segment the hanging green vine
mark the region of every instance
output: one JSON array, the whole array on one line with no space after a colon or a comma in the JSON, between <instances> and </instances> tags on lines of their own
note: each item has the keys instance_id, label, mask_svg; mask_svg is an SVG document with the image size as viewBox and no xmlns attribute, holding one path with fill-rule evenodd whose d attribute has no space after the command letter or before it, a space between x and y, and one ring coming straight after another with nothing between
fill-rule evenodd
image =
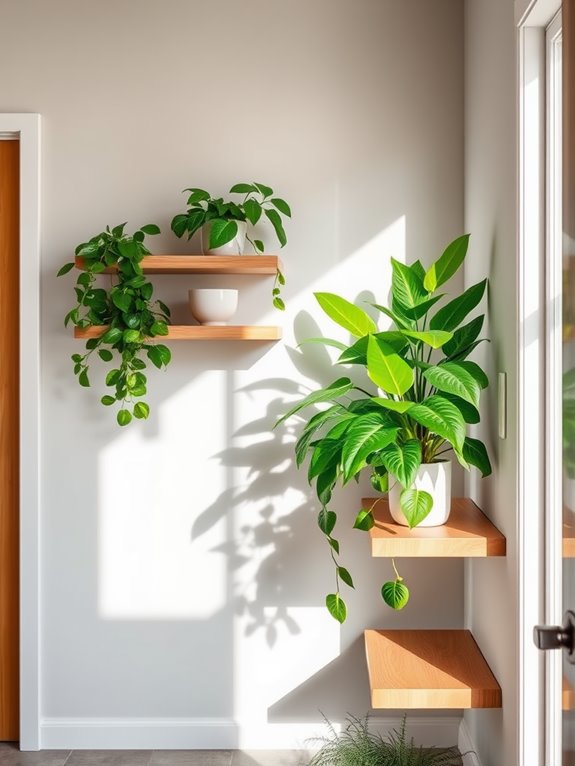
<instances>
[{"instance_id":1,"label":"hanging green vine","mask_svg":"<svg viewBox=\"0 0 575 766\"><path fill-rule=\"evenodd\" d=\"M84 329L94 326L106 326L105 332L98 337L87 339L85 354L72 354L73 370L81 386L88 387L91 358L94 352L106 363L117 362L107 373L105 381L111 392L100 399L104 406L119 405L117 421L120 426L128 425L133 417L146 420L150 411L149 405L142 399L147 393L146 361L141 357L145 356L159 369L168 365L172 356L169 348L162 344L150 343L148 339L167 335L170 318L170 309L159 300L152 301L153 286L144 275L140 262L149 252L144 243L146 235L160 234L160 228L154 224L144 225L131 236L124 233L125 223L100 233L76 247L75 254L83 259L84 269L78 276L75 288L77 303L65 316L64 324ZM110 267L117 267L110 289L96 287L96 277ZM59 270L58 277L67 274L76 265L70 261Z\"/></svg>"}]
</instances>

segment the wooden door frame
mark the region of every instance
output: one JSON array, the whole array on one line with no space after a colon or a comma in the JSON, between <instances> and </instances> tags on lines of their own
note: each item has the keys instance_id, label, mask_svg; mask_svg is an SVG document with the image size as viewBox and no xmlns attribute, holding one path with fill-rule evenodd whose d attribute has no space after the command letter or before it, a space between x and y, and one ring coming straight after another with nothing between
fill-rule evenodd
<instances>
[{"instance_id":1,"label":"wooden door frame","mask_svg":"<svg viewBox=\"0 0 575 766\"><path fill-rule=\"evenodd\" d=\"M38 750L40 746L40 668L39 613L40 457L40 180L40 115L31 113L0 113L0 135L17 137L20 142L20 422L20 746L22 750Z\"/></svg>"}]
</instances>

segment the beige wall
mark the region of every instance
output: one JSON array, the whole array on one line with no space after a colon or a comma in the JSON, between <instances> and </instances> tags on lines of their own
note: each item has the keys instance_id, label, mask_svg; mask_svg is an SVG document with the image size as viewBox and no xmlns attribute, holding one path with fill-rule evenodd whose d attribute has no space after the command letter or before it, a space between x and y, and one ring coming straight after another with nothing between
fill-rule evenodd
<instances>
[{"instance_id":1,"label":"beige wall","mask_svg":"<svg viewBox=\"0 0 575 766\"><path fill-rule=\"evenodd\" d=\"M470 482L471 493L507 537L507 558L469 562L466 566L466 620L503 689L503 709L495 711L470 711L465 714L482 766L517 763L518 614L516 513L517 437L516 402L517 382L516 373L517 333L516 310L516 110L514 9L512 0L466 0L465 13L465 228L473 234L465 275L466 283L471 284L489 274L489 332L493 343L481 352L492 381L489 398L485 403L481 431L493 459L495 473L487 480ZM506 440L499 440L497 432L497 397L496 375L500 371L508 374L508 434Z\"/></svg>"},{"instance_id":2,"label":"beige wall","mask_svg":"<svg viewBox=\"0 0 575 766\"><path fill-rule=\"evenodd\" d=\"M78 746L286 747L319 730L320 710L337 721L348 711L362 715L370 705L361 638L364 627L460 627L463 617L461 561L404 561L402 570L413 591L412 603L400 614L391 613L380 603L379 588L390 572L389 563L369 559L367 539L349 529L364 488L351 487L335 501L348 531L342 532L343 560L353 572L359 589L349 595L350 618L342 629L327 616L322 602L333 581L329 557L315 524L316 509L305 480L292 466L292 436L269 432L287 400L333 377L327 352L295 346L305 335L334 332L319 316L311 294L314 288L383 299L389 285L389 257L431 260L463 229L462 10L461 0L293 0L289 3L227 0L221 2L130 0L0 0L0 110L40 112L43 120L42 215L42 705L44 745ZM223 193L233 182L253 179L273 185L294 207L285 253L288 311L281 318L270 310L269 281L229 278L220 284L241 286L239 321L284 324L285 342L276 345L174 344L174 361L165 375L150 371L151 420L121 432L97 401L102 393L101 368L90 391L76 386L68 357L79 349L61 323L72 296L71 279L57 281L54 274L78 243L110 224L128 220L131 228L155 220L164 233L150 243L155 252L191 252L169 233L169 219L182 208L181 188L196 184ZM501 268L506 270L504 228L474 223L476 257L484 258L496 236ZM189 279L157 278L157 288L183 318ZM454 735L457 720L450 727L429 729L427 742Z\"/></svg>"}]
</instances>

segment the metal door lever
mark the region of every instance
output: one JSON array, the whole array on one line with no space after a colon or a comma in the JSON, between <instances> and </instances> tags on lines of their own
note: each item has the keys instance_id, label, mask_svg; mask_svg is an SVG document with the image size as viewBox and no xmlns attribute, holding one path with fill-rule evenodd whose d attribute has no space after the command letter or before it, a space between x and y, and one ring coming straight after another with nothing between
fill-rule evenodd
<instances>
[{"instance_id":1,"label":"metal door lever","mask_svg":"<svg viewBox=\"0 0 575 766\"><path fill-rule=\"evenodd\" d=\"M544 651L559 649L566 649L568 661L575 664L575 613L571 611L566 611L564 618L564 622L563 626L550 626L544 625L535 626L533 634L534 642L538 649Z\"/></svg>"}]
</instances>

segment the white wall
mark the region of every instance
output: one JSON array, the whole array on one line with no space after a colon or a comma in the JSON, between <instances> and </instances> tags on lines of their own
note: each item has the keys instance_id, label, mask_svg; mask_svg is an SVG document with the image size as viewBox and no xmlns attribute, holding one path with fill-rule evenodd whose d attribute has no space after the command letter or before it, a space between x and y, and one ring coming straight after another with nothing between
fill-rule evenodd
<instances>
[{"instance_id":1,"label":"white wall","mask_svg":"<svg viewBox=\"0 0 575 766\"><path fill-rule=\"evenodd\" d=\"M516 363L517 341L516 303L516 134L515 33L513 0L466 0L465 12L465 228L473 234L465 275L466 283L471 284L489 274L489 333L493 343L479 354L487 365L492 383L488 400L484 403L481 433L493 458L494 474L488 480L470 481L471 493L507 538L507 558L470 561L466 566L466 620L502 688L503 704L502 710L465 712L465 717L483 766L518 763L517 749L518 713L517 709L518 617L516 513L517 438L516 405ZM506 371L508 380L508 437L500 441L497 432L497 396L496 375Z\"/></svg>"},{"instance_id":2,"label":"white wall","mask_svg":"<svg viewBox=\"0 0 575 766\"><path fill-rule=\"evenodd\" d=\"M316 509L304 477L292 467L292 436L269 431L285 404L310 386L333 379L328 352L295 344L320 329L335 335L314 306L313 289L334 290L354 299L371 291L383 300L389 284L389 256L430 262L448 241L463 232L462 5L459 0L293 0L289 3L177 0L171 2L2 0L0 33L1 111L39 111L43 117L42 333L42 740L43 746L286 747L319 730L320 710L338 722L347 711L363 714L370 706L361 634L365 627L460 627L463 618L462 565L459 561L404 561L401 568L414 593L410 605L398 615L383 607L378 590L391 571L388 562L369 560L367 540L358 533L342 531L343 559L355 575L358 591L348 595L350 617L342 629L324 612L323 599L333 582L329 556L315 523ZM168 373L150 372L151 419L121 432L100 404L102 368L94 369L92 390L77 387L68 357L79 349L61 323L72 296L71 279L56 281L55 272L77 244L109 224L158 222L165 233L151 242L154 252L190 252L190 246L169 234L169 220L184 205L180 189L195 184L223 193L233 182L254 179L269 183L294 206L285 253L288 311L281 318L269 308L270 282L244 277L223 280L242 287L239 321L284 324L285 341L277 344L175 344ZM496 241L502 277L509 274L504 251L513 247L504 227L471 220L476 254ZM183 316L190 279L161 277L156 288ZM334 502L349 530L363 491L353 486ZM456 720L448 715L427 739L454 741ZM505 577L506 562L486 562ZM490 636L480 635L492 656Z\"/></svg>"}]
</instances>

